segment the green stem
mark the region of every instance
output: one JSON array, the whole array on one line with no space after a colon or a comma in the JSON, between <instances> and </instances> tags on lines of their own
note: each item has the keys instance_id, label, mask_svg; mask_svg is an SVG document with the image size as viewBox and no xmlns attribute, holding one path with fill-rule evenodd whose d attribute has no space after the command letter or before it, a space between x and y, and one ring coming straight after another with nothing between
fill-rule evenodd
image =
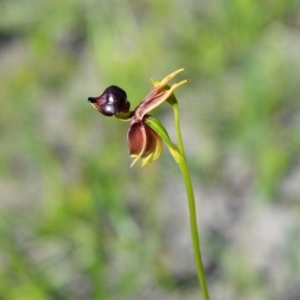
<instances>
[{"instance_id":1,"label":"green stem","mask_svg":"<svg viewBox=\"0 0 300 300\"><path fill-rule=\"evenodd\" d=\"M184 147L181 132L179 120L179 116L178 105L177 101L173 101L172 105L174 113L175 124L178 142L178 147L183 159L182 161L178 163L180 169L183 177L186 189L188 200L190 219L190 225L192 237L193 245L194 257L199 281L202 293L203 299L209 300L209 295L207 287L205 274L202 261L200 246L200 240L198 232L196 210L196 208L192 183L186 159Z\"/></svg>"}]
</instances>

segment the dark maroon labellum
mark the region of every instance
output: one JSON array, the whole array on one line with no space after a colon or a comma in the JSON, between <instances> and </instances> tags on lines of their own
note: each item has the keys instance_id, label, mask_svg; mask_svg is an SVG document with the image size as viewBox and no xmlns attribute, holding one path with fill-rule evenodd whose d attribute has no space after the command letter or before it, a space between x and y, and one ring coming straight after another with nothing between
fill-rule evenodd
<instances>
[{"instance_id":1,"label":"dark maroon labellum","mask_svg":"<svg viewBox=\"0 0 300 300\"><path fill-rule=\"evenodd\" d=\"M127 99L127 96L125 91L117 86L111 85L113 86L108 87L103 93L103 94L98 97L89 97L88 100L99 112L106 116L112 116L120 113L121 112L128 112L130 108L130 103Z\"/></svg>"}]
</instances>

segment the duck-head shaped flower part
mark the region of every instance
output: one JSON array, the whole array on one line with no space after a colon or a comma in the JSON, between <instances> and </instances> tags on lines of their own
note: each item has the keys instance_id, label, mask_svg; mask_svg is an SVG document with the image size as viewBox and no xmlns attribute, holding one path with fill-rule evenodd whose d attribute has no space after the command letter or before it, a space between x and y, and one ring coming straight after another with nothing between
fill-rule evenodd
<instances>
[{"instance_id":1,"label":"duck-head shaped flower part","mask_svg":"<svg viewBox=\"0 0 300 300\"><path fill-rule=\"evenodd\" d=\"M96 109L105 116L115 116L120 119L130 121L130 124L127 136L128 144L131 156L136 158L131 165L132 167L139 158L143 159L142 166L143 166L157 159L161 154L163 146L163 139L167 141L169 148L172 144L166 131L160 122L148 113L166 101L170 101L172 99L174 90L190 80L184 80L174 84L170 87L166 85L173 77L184 69L179 69L166 77L160 82L153 82L154 88L139 104L133 111L130 111L130 103L127 99L127 96L125 91L118 87L113 85L109 87L98 97L89 97L88 100L92 105Z\"/></svg>"},{"instance_id":2,"label":"duck-head shaped flower part","mask_svg":"<svg viewBox=\"0 0 300 300\"><path fill-rule=\"evenodd\" d=\"M116 115L122 112L126 112L125 113L129 112L130 107L130 103L131 102L127 101L127 96L125 91L117 86L113 85L107 88L106 88L104 92L98 97L89 97L88 100L94 108L98 110L101 113L106 116L111 116Z\"/></svg>"}]
</instances>

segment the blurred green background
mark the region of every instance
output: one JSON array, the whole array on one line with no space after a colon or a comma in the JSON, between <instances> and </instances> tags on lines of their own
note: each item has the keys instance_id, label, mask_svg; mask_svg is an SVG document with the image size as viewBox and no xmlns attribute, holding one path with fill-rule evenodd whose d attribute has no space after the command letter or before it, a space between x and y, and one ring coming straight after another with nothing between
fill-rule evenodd
<instances>
[{"instance_id":1,"label":"blurred green background","mask_svg":"<svg viewBox=\"0 0 300 300\"><path fill-rule=\"evenodd\" d=\"M125 89L133 108L152 88L150 78L159 80L178 68L184 67L185 71L176 76L175 82L189 77L192 82L176 91L180 106L184 140L195 187L204 260L212 299L270 299L300 300L300 133L300 1L296 0L161 1L31 0L1 0L0 5L0 238L0 300L77 299L201 299L191 249L186 198L179 171L166 150L158 161L144 168L129 168L131 160L128 154L126 136L128 124L99 115L87 102L87 97L100 95L107 86L114 84ZM154 112L167 127L174 139L172 112L166 104Z\"/></svg>"}]
</instances>

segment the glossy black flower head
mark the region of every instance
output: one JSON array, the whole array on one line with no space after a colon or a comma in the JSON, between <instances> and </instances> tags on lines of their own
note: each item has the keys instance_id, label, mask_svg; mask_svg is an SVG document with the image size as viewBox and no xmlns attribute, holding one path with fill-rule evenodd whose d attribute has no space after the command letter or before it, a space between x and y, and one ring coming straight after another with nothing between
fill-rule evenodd
<instances>
[{"instance_id":1,"label":"glossy black flower head","mask_svg":"<svg viewBox=\"0 0 300 300\"><path fill-rule=\"evenodd\" d=\"M98 97L89 97L88 100L95 109L97 110L102 114L106 116L111 116L116 115L120 113L125 113L129 112L130 107L130 103L127 99L127 96L125 91L119 87L117 86L112 85L105 89L105 91Z\"/></svg>"}]
</instances>

